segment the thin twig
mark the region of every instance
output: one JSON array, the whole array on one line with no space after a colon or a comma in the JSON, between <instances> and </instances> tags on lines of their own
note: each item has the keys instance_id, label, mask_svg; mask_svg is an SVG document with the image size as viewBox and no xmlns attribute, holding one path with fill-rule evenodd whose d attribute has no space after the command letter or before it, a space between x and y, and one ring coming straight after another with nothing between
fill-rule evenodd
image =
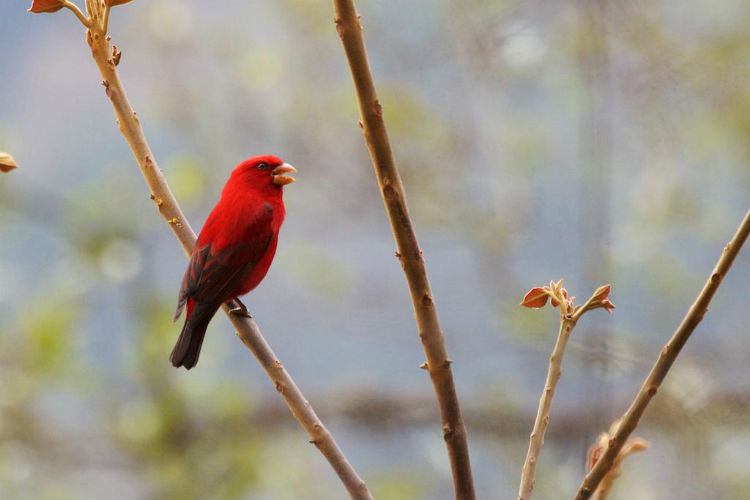
<instances>
[{"instance_id":1,"label":"thin twig","mask_svg":"<svg viewBox=\"0 0 750 500\"><path fill-rule=\"evenodd\" d=\"M85 16L78 6L68 0L62 0L62 6L72 11L83 25L88 28L91 27L91 23L90 19Z\"/></svg>"},{"instance_id":2,"label":"thin twig","mask_svg":"<svg viewBox=\"0 0 750 500\"><path fill-rule=\"evenodd\" d=\"M620 425L610 441L607 449L595 465L584 478L575 497L576 500L584 500L589 499L602 479L612 467L619 452L639 422L646 408L660 386L684 345L707 311L711 299L729 270L733 262L750 233L750 211L748 211L732 239L724 249L702 290L673 335L661 351L656 361L631 405L623 416Z\"/></svg>"},{"instance_id":3,"label":"thin twig","mask_svg":"<svg viewBox=\"0 0 750 500\"><path fill-rule=\"evenodd\" d=\"M611 288L610 284L599 287L583 305L577 307L574 303L574 297L569 297L566 289L562 287L562 280L550 283L549 287L536 287L527 293L521 305L532 308L542 308L550 298L552 306L559 308L560 325L556 342L549 360L548 372L530 437L528 450L522 469L518 495L519 500L529 500L532 496L536 475L536 466L544 443L544 439L549 420L549 415L557 384L562 372L562 362L566 346L573 328L583 314L593 309L602 308L611 312L615 307L608 298Z\"/></svg>"},{"instance_id":4,"label":"thin twig","mask_svg":"<svg viewBox=\"0 0 750 500\"><path fill-rule=\"evenodd\" d=\"M522 468L521 481L519 488L518 499L523 500L530 500L535 483L536 467L539 456L544 443L544 438L549 421L549 414L556 387L561 375L563 355L571 332L575 325L574 321L561 318L557 339L552 353L549 359L549 366L544 388L541 395L538 410L530 437L529 446L524 464Z\"/></svg>"},{"instance_id":5,"label":"thin twig","mask_svg":"<svg viewBox=\"0 0 750 500\"><path fill-rule=\"evenodd\" d=\"M173 195L152 154L136 114L130 105L116 68L118 58L113 54L108 38L103 30L103 19L99 16L92 21L94 28L87 30L87 40L91 48L93 57L103 78L102 83L113 106L119 127L131 148L151 192L150 196L189 256L196 241L196 236ZM308 433L311 440L329 462L347 489L352 499L373 499L367 487L350 464L332 437L263 337L254 320L228 314L241 340L251 350L275 385L290 409L294 417ZM100 15L109 9L92 9Z\"/></svg>"},{"instance_id":6,"label":"thin twig","mask_svg":"<svg viewBox=\"0 0 750 500\"><path fill-rule=\"evenodd\" d=\"M393 157L383 117L382 106L378 100L370 70L358 15L352 0L334 0L335 22L337 31L341 39L351 71L358 100L364 134L398 250L397 255L400 260L409 286L416 322L427 360L426 364L436 393L442 420L443 436L447 447L453 478L455 495L457 499L472 500L475 496L466 433L454 384L448 355L427 276L423 259L408 211L404 188Z\"/></svg>"},{"instance_id":7,"label":"thin twig","mask_svg":"<svg viewBox=\"0 0 750 500\"><path fill-rule=\"evenodd\" d=\"M102 16L102 32L107 34L108 30L109 16L110 14L111 6L108 2L103 8L104 10Z\"/></svg>"}]
</instances>

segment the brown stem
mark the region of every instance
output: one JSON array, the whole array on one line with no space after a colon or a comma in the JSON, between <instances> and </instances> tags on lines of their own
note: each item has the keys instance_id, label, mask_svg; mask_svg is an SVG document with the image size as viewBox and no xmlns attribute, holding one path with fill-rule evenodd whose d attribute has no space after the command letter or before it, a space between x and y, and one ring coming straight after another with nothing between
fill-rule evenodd
<instances>
[{"instance_id":1,"label":"brown stem","mask_svg":"<svg viewBox=\"0 0 750 500\"><path fill-rule=\"evenodd\" d=\"M87 31L87 40L91 48L93 57L100 71L106 92L113 106L119 127L130 146L151 192L150 196L189 256L196 241L196 236L185 217L164 178L149 147L136 114L130 106L116 68L119 57L115 57L105 32L101 31L102 24L98 24L99 28ZM230 318L241 340L250 349L273 382L300 425L308 432L310 439L330 463L353 499L372 499L372 495L350 464L332 437L263 337L255 322L248 318L243 318L229 314ZM224 305L225 313L229 310Z\"/></svg>"},{"instance_id":2,"label":"brown stem","mask_svg":"<svg viewBox=\"0 0 750 500\"><path fill-rule=\"evenodd\" d=\"M341 39L351 71L358 100L365 140L368 147L387 213L389 217L400 260L409 286L416 322L427 360L427 367L436 393L442 420L443 436L448 450L456 499L473 500L475 496L467 443L467 437L454 384L448 355L427 276L423 259L408 211L404 188L393 157L383 117L382 107L377 97L367 57L359 18L352 0L334 0L335 22L337 31Z\"/></svg>"},{"instance_id":3,"label":"brown stem","mask_svg":"<svg viewBox=\"0 0 750 500\"><path fill-rule=\"evenodd\" d=\"M530 500L534 488L537 462L544 443L544 438L549 421L549 414L556 387L562 372L562 360L570 334L576 322L561 315L560 325L557 340L549 360L549 366L544 388L542 392L536 417L530 437L529 447L522 470L518 496L520 500Z\"/></svg>"},{"instance_id":4,"label":"brown stem","mask_svg":"<svg viewBox=\"0 0 750 500\"><path fill-rule=\"evenodd\" d=\"M748 211L732 239L726 246L703 288L672 337L663 348L641 388L631 405L623 416L620 425L610 441L607 449L595 465L584 478L575 497L576 500L584 500L589 499L606 473L611 469L620 450L638 424L646 408L663 381L682 348L707 311L711 299L729 270L733 262L750 233L750 211Z\"/></svg>"}]
</instances>

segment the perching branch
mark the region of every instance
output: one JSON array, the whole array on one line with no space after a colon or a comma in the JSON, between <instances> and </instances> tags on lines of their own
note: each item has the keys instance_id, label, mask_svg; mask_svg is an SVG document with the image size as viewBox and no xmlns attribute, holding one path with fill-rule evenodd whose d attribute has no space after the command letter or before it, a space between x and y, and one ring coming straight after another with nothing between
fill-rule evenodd
<instances>
[{"instance_id":1,"label":"perching branch","mask_svg":"<svg viewBox=\"0 0 750 500\"><path fill-rule=\"evenodd\" d=\"M362 36L362 28L352 0L334 0L335 22L337 31L341 39L352 74L362 120L361 124L397 246L397 255L401 262L409 287L417 326L427 360L425 367L429 372L436 394L441 413L443 434L448 451L456 499L473 500L475 496L465 428L462 418L443 335L440 326L422 255L408 211L405 192L391 149L383 117L382 107L377 97Z\"/></svg>"},{"instance_id":2,"label":"perching branch","mask_svg":"<svg viewBox=\"0 0 750 500\"><path fill-rule=\"evenodd\" d=\"M646 408L660 386L684 345L707 311L711 299L729 270L733 262L750 233L750 211L748 211L733 237L724 249L702 290L671 338L663 348L651 370L631 405L622 417L620 424L610 440L606 451L584 478L575 497L576 500L585 500L590 498L604 477L612 467L620 451L630 435L638 424Z\"/></svg>"},{"instance_id":3,"label":"perching branch","mask_svg":"<svg viewBox=\"0 0 750 500\"><path fill-rule=\"evenodd\" d=\"M110 5L118 5L114 0L87 0L87 12L89 16L84 23L87 27L87 41L103 79L102 83L113 106L119 127L130 146L151 192L150 196L189 256L196 241L196 236L182 212L154 158L135 112L131 107L116 69L121 53L116 48L111 48L106 28ZM372 495L344 455L329 432L263 337L256 323L251 319L228 314L239 338L250 349L279 391L295 418L308 433L311 441L327 459L353 499L372 499ZM228 313L228 307L224 304L223 309Z\"/></svg>"},{"instance_id":4,"label":"perching branch","mask_svg":"<svg viewBox=\"0 0 750 500\"><path fill-rule=\"evenodd\" d=\"M544 388L542 392L536 417L530 437L529 447L522 470L518 496L519 500L530 500L535 482L537 462L544 443L544 438L549 421L549 414L556 387L562 373L562 360L569 337L578 320L585 312L597 308L604 308L610 312L615 306L609 301L610 285L599 287L590 298L581 306L574 306L574 297L569 298L566 289L562 287L562 279L556 283L550 282L549 287L537 287L528 292L521 303L524 307L538 308L543 307L549 298L553 307L559 307L560 325L557 339L552 353L549 359L549 366Z\"/></svg>"}]
</instances>

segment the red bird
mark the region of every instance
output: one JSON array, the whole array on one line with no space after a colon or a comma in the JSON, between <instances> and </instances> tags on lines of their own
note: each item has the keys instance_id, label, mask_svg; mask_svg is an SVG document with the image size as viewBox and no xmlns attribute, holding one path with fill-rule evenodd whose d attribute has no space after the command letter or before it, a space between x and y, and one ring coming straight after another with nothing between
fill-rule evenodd
<instances>
[{"instance_id":1,"label":"red bird","mask_svg":"<svg viewBox=\"0 0 750 500\"><path fill-rule=\"evenodd\" d=\"M266 275L275 254L279 230L285 217L285 209L282 196L283 186L296 180L286 174L296 172L295 168L274 156L259 156L244 161L235 168L222 191L220 200L209 216L200 233L182 282L174 322L187 305L186 320L170 358L174 367L184 366L188 370L196 365L208 324L223 302L233 300L236 304L231 313L249 317L247 310L238 297L254 289Z\"/></svg>"}]
</instances>

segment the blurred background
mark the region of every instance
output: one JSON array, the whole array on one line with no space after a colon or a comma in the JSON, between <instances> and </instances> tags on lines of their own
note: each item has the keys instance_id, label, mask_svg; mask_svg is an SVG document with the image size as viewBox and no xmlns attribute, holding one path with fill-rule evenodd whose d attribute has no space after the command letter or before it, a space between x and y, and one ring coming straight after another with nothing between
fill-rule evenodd
<instances>
[{"instance_id":1,"label":"blurred background","mask_svg":"<svg viewBox=\"0 0 750 500\"><path fill-rule=\"evenodd\" d=\"M484 498L514 497L556 330L556 311L523 309L517 304L528 289L562 277L568 290L584 300L599 284L612 283L616 313L590 312L574 332L554 403L535 493L537 499L571 497L583 476L586 448L625 410L659 351L679 323L744 214L750 200L750 23L746 1L367 1L358 1L377 87L444 328L468 431L478 494ZM198 367L190 372L172 369L167 358L181 327L171 321L186 258L151 201L132 154L119 132L79 24L69 11L31 16L26 0L0 3L0 148L13 154L21 167L0 179L0 498L346 498L346 492L224 318L212 322ZM406 288L360 129L350 74L332 22L332 3L320 0L242 1L155 0L134 2L113 10L109 33L123 53L120 72L156 157L195 229L199 230L234 165L247 156L275 152L299 169L298 182L286 189L287 216L276 260L263 284L245 300L264 334L377 499L448 498L453 490L436 407ZM611 498L750 498L750 268L745 248L635 434L650 441L652 449L628 458Z\"/></svg>"}]
</instances>

